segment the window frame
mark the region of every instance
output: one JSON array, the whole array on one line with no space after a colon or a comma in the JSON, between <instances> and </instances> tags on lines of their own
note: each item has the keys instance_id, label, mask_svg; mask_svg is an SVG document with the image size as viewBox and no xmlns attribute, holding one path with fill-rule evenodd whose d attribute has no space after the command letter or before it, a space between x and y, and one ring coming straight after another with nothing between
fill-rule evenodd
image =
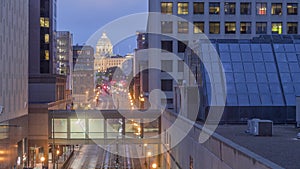
<instances>
[{"instance_id":1,"label":"window frame","mask_svg":"<svg viewBox=\"0 0 300 169\"><path fill-rule=\"evenodd\" d=\"M250 22L240 22L240 34L251 34L252 32L252 23ZM242 33L241 27L242 29L242 24L245 24L246 29L245 28L246 31L244 32L246 33ZM250 28L249 27L251 28L249 29L250 31L251 32L247 31L248 29L246 28ZM251 26L248 25L247 27L247 24L251 24L249 25Z\"/></svg>"},{"instance_id":2,"label":"window frame","mask_svg":"<svg viewBox=\"0 0 300 169\"><path fill-rule=\"evenodd\" d=\"M225 34L236 34L236 22L225 22L224 25ZM234 31L227 31L227 27L232 28L233 24L234 26Z\"/></svg>"},{"instance_id":3,"label":"window frame","mask_svg":"<svg viewBox=\"0 0 300 169\"><path fill-rule=\"evenodd\" d=\"M204 14L205 9L204 8L204 2L193 2L193 14L195 15L200 14Z\"/></svg>"},{"instance_id":4,"label":"window frame","mask_svg":"<svg viewBox=\"0 0 300 169\"><path fill-rule=\"evenodd\" d=\"M271 15L282 15L283 5L282 3L271 3ZM280 7L280 11L281 12L277 11L279 8L277 7L281 6Z\"/></svg>"},{"instance_id":5,"label":"window frame","mask_svg":"<svg viewBox=\"0 0 300 169\"><path fill-rule=\"evenodd\" d=\"M256 15L263 16L267 15L267 6L268 6L266 2L256 2ZM259 13L262 12L264 13Z\"/></svg>"},{"instance_id":6,"label":"window frame","mask_svg":"<svg viewBox=\"0 0 300 169\"><path fill-rule=\"evenodd\" d=\"M178 2L177 5L177 14L180 15L188 15L189 13L189 2Z\"/></svg>"},{"instance_id":7,"label":"window frame","mask_svg":"<svg viewBox=\"0 0 300 169\"><path fill-rule=\"evenodd\" d=\"M209 22L209 34L220 34L220 22ZM216 26L218 23L218 27L217 30L218 29L218 33L212 33L212 31L211 27L212 29L212 25L214 29L213 30L215 30L216 30Z\"/></svg>"},{"instance_id":8,"label":"window frame","mask_svg":"<svg viewBox=\"0 0 300 169\"><path fill-rule=\"evenodd\" d=\"M204 31L205 27L205 22L201 21L194 21L193 24L193 33L195 34L204 33L205 29ZM196 31L196 29L199 29L201 31ZM200 24L200 27L197 26L197 24ZM202 31L201 29L202 26Z\"/></svg>"},{"instance_id":9,"label":"window frame","mask_svg":"<svg viewBox=\"0 0 300 169\"><path fill-rule=\"evenodd\" d=\"M224 2L224 14L227 15L235 15L236 13L236 3L234 2ZM231 5L234 5L234 8L232 9L234 9L232 13L231 8L232 10ZM226 9L229 9L229 13L228 10L226 13ZM227 7L229 8L226 8Z\"/></svg>"},{"instance_id":10,"label":"window frame","mask_svg":"<svg viewBox=\"0 0 300 169\"><path fill-rule=\"evenodd\" d=\"M298 15L298 3L287 3L287 15ZM294 9L295 7L296 6L296 10L294 10L291 14L289 11L288 5L289 7L289 5L293 7ZM293 6L294 4L295 6Z\"/></svg>"},{"instance_id":11,"label":"window frame","mask_svg":"<svg viewBox=\"0 0 300 169\"><path fill-rule=\"evenodd\" d=\"M220 15L220 2L209 2L209 14L212 15ZM216 14L216 10L218 8L219 10ZM214 12L211 11L214 10Z\"/></svg>"},{"instance_id":12,"label":"window frame","mask_svg":"<svg viewBox=\"0 0 300 169\"><path fill-rule=\"evenodd\" d=\"M252 3L250 2L241 2L240 5L240 15L251 15L252 14L251 11L252 7ZM242 10L242 6L243 7L246 7L247 4L248 8L243 8L243 9L247 9L247 12L244 11L246 10Z\"/></svg>"},{"instance_id":13,"label":"window frame","mask_svg":"<svg viewBox=\"0 0 300 169\"><path fill-rule=\"evenodd\" d=\"M173 2L161 2L161 13L164 14L173 14ZM167 5L171 5L171 11L169 11L169 6ZM166 5L165 8L163 8L163 5ZM166 9L164 10L162 9Z\"/></svg>"},{"instance_id":14,"label":"window frame","mask_svg":"<svg viewBox=\"0 0 300 169\"><path fill-rule=\"evenodd\" d=\"M267 34L267 22L256 22L256 34ZM263 32L258 32L258 25L259 23L261 28L262 27L264 23L265 27L265 31Z\"/></svg>"}]
</instances>

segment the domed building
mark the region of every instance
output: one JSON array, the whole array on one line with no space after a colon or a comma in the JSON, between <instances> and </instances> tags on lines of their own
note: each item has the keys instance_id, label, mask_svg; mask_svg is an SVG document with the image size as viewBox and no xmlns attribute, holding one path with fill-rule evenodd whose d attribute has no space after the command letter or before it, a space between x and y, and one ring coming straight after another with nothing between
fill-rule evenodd
<instances>
[{"instance_id":1,"label":"domed building","mask_svg":"<svg viewBox=\"0 0 300 169\"><path fill-rule=\"evenodd\" d=\"M113 53L113 46L110 40L107 36L106 33L103 33L101 37L97 43L96 48L96 55L95 53L96 58L99 57L110 57Z\"/></svg>"}]
</instances>

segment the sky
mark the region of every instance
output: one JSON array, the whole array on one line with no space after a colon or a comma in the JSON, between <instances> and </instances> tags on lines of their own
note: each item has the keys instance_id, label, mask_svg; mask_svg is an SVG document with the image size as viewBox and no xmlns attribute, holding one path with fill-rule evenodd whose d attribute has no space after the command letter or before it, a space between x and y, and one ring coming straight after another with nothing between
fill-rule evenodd
<instances>
[{"instance_id":1,"label":"sky","mask_svg":"<svg viewBox=\"0 0 300 169\"><path fill-rule=\"evenodd\" d=\"M148 0L58 0L57 9L57 31L70 31L73 35L73 44L82 44L86 42L98 29L111 22L121 17L136 13L147 12L148 8ZM125 40L118 44L114 48L114 53L124 55L128 53L132 53L134 48L136 47L136 37L132 37Z\"/></svg>"}]
</instances>

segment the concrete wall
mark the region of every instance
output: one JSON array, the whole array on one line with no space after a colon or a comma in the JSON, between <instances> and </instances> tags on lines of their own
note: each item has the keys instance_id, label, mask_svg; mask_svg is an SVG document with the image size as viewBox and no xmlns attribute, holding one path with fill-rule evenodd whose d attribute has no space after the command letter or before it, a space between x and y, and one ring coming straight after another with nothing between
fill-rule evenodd
<instances>
[{"instance_id":1,"label":"concrete wall","mask_svg":"<svg viewBox=\"0 0 300 169\"><path fill-rule=\"evenodd\" d=\"M202 125L195 124L188 133L186 137L168 153L163 157L166 159L174 158L176 160L166 160L162 162L161 168L179 168L186 169L190 168L190 162L192 158L192 164L194 169L239 169L243 168L256 169L283 168L266 159L250 151L215 133L205 142L202 145L199 141L199 135L202 130ZM181 126L176 128L176 133L166 133L165 136L167 135L167 140L165 137L162 139L165 146L174 146L175 141L174 137L178 137L178 133L183 133L184 131L180 131L182 127ZM171 123L177 118L172 113L165 113L162 119L162 123L163 131L170 127ZM177 115L177 117L182 119L182 126L191 125L194 123L181 117ZM166 161L170 161L168 165ZM177 161L177 164L174 162Z\"/></svg>"}]
</instances>

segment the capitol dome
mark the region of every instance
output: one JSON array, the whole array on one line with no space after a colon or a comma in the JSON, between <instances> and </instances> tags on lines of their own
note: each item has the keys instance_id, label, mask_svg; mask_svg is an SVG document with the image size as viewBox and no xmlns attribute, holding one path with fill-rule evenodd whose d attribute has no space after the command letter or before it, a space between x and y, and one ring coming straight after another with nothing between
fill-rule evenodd
<instances>
[{"instance_id":1,"label":"capitol dome","mask_svg":"<svg viewBox=\"0 0 300 169\"><path fill-rule=\"evenodd\" d=\"M96 48L96 56L101 57L108 57L112 55L113 47L113 46L110 40L107 36L106 33L103 33L101 37L97 43Z\"/></svg>"}]
</instances>

